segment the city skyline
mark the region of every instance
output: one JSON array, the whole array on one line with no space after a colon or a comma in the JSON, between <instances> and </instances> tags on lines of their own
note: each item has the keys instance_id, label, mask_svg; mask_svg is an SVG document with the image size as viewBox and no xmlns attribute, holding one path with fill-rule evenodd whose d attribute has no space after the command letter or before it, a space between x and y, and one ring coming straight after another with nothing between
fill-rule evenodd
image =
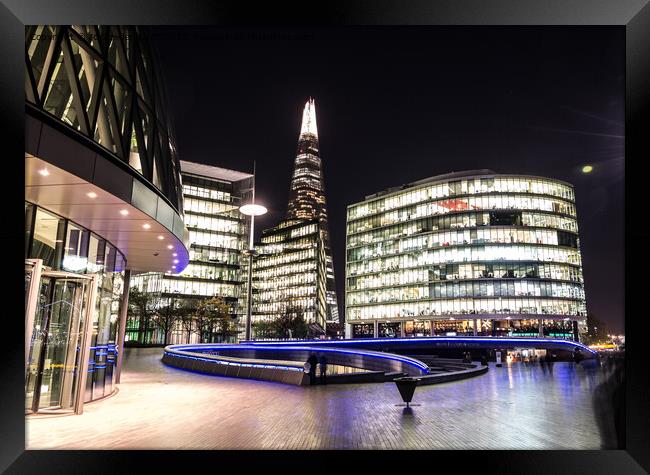
<instances>
[{"instance_id":1,"label":"city skyline","mask_svg":"<svg viewBox=\"0 0 650 475\"><path fill-rule=\"evenodd\" d=\"M319 107L318 126L324 154L334 261L343 262L345 249L345 207L370 194L429 176L463 170L489 168L499 173L516 173L546 176L573 183L576 191L588 310L620 334L623 330L623 143L624 33L596 27L585 31L569 28L431 29L375 29L260 30L256 33L241 29L155 27L151 40L156 49L167 52L160 60L170 91L170 106L174 113L179 153L183 159L244 170L256 159L258 175L257 200L270 208L258 230L282 220L287 199L287 179L292 167L301 108L308 97L315 97ZM215 49L221 54L216 65L206 64L202 75L186 76L188 64ZM209 98L195 94L209 78L217 78ZM335 268L339 297L343 289L343 265ZM245 141L255 123L255 141ZM585 164L594 167L591 173L582 173Z\"/></svg>"}]
</instances>

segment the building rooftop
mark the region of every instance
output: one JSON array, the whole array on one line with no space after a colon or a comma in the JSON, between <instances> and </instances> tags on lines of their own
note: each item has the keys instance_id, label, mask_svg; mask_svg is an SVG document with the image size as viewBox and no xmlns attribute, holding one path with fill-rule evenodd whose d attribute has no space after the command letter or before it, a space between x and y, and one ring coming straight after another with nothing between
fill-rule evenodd
<instances>
[{"instance_id":1,"label":"building rooftop","mask_svg":"<svg viewBox=\"0 0 650 475\"><path fill-rule=\"evenodd\" d=\"M492 177L497 176L502 177L506 176L513 177L525 177L537 179L544 179L562 183L570 187L574 187L571 183L555 178L545 177L541 177L533 175L523 174L499 173L490 169L477 169L447 173L426 178L409 183L393 187L365 196L364 200L379 198L402 190L430 183L451 181L457 179L472 177ZM353 204L347 206L355 206Z\"/></svg>"},{"instance_id":2,"label":"building rooftop","mask_svg":"<svg viewBox=\"0 0 650 475\"><path fill-rule=\"evenodd\" d=\"M446 181L458 178L473 176L495 175L498 173L490 169L475 169L477 170L472 170L453 172L434 176L415 181L410 183L389 188L366 196L365 199L370 199L386 195L397 191L416 186L431 182Z\"/></svg>"},{"instance_id":3,"label":"building rooftop","mask_svg":"<svg viewBox=\"0 0 650 475\"><path fill-rule=\"evenodd\" d=\"M232 182L240 181L249 178L253 178L252 174L224 168L202 164L180 160L181 168L181 172Z\"/></svg>"}]
</instances>

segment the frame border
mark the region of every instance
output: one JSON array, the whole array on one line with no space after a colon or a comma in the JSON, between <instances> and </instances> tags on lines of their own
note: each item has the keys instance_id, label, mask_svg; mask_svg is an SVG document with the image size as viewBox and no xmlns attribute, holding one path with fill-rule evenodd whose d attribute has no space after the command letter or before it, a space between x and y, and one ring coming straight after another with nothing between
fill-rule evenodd
<instances>
[{"instance_id":1,"label":"frame border","mask_svg":"<svg viewBox=\"0 0 650 475\"><path fill-rule=\"evenodd\" d=\"M0 56L4 60L0 69L0 116L5 134L6 160L18 161L24 152L24 24L141 24L258 26L274 24L287 26L372 25L607 25L624 27L626 32L626 191L626 275L637 268L645 272L649 259L646 247L650 240L650 220L639 219L644 201L631 197L646 185L643 173L634 173L650 155L648 116L650 97L650 8L647 0L575 0L571 2L560 0L436 0L412 0L405 4L390 0L356 0L309 4L285 12L270 2L255 8L244 2L199 0L141 0L136 4L129 0L68 0L63 4L41 0L2 0L0 7ZM444 460L457 469L476 464L476 468L502 473L643 473L650 470L650 376L643 350L648 318L642 313L625 320L626 346L626 448L622 450L596 451L464 451L461 458L453 451L436 451L433 456L417 457L409 451L376 452L332 451L331 456L301 452L269 451L25 451L23 401L22 338L5 338L1 385L3 421L0 425L0 469L12 473L34 473L46 467L52 473L131 472L136 461L148 468L164 464L167 469L191 469L201 462L216 468L225 462L246 463L249 467L268 462L297 467L312 465L317 458L321 468L340 468L349 455L371 466L390 460L408 460L409 464L437 465ZM20 295L24 290L19 279L8 279L7 294L16 296L17 309L5 316L8 335L22 331ZM626 308L631 309L635 297L648 291L639 279L629 279L631 291L626 291ZM12 229L1 233L9 249L23 246L23 230ZM19 199L5 210L17 223L25 220ZM24 263L21 254L14 251L9 268L18 270ZM19 197L23 192L18 178L6 182L17 189L6 192ZM18 166L18 177L24 177L24 169Z\"/></svg>"}]
</instances>

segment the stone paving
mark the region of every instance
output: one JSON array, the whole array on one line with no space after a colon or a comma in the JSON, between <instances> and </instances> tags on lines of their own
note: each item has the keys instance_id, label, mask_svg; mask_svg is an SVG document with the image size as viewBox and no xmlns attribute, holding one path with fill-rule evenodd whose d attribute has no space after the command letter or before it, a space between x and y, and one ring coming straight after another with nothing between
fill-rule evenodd
<instances>
[{"instance_id":1,"label":"stone paving","mask_svg":"<svg viewBox=\"0 0 650 475\"><path fill-rule=\"evenodd\" d=\"M300 387L267 382L201 375L165 366L160 361L162 349L128 349L119 393L105 400L85 405L84 415L35 418L27 418L26 449L599 449L603 447L600 429L608 424L596 420L593 393L604 378L603 370L594 364L555 363L552 374L530 364L516 363L498 368L491 363L488 373L467 380L417 388L411 410L396 405L402 401L394 383L359 384Z\"/></svg>"}]
</instances>

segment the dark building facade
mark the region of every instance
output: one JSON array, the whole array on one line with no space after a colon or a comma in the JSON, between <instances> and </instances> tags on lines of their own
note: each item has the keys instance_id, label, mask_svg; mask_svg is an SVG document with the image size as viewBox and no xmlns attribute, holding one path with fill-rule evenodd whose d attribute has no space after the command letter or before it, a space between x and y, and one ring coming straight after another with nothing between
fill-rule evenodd
<instances>
[{"instance_id":1,"label":"dark building facade","mask_svg":"<svg viewBox=\"0 0 650 475\"><path fill-rule=\"evenodd\" d=\"M113 394L119 379L130 272L166 271L175 259L179 271L188 264L187 230L183 224L180 170L170 121L165 109L165 92L154 54L150 49L146 30L136 27L82 26L27 26L25 41L25 93L26 97L25 168L26 412L59 411L82 412L83 403Z\"/></svg>"},{"instance_id":2,"label":"dark building facade","mask_svg":"<svg viewBox=\"0 0 650 475\"><path fill-rule=\"evenodd\" d=\"M254 321L270 321L280 315L287 306L304 310L306 320L324 332L326 321L335 322L339 320L324 184L316 118L315 102L311 97L305 104L290 190L286 219L276 227L263 232L254 266Z\"/></svg>"}]
</instances>

